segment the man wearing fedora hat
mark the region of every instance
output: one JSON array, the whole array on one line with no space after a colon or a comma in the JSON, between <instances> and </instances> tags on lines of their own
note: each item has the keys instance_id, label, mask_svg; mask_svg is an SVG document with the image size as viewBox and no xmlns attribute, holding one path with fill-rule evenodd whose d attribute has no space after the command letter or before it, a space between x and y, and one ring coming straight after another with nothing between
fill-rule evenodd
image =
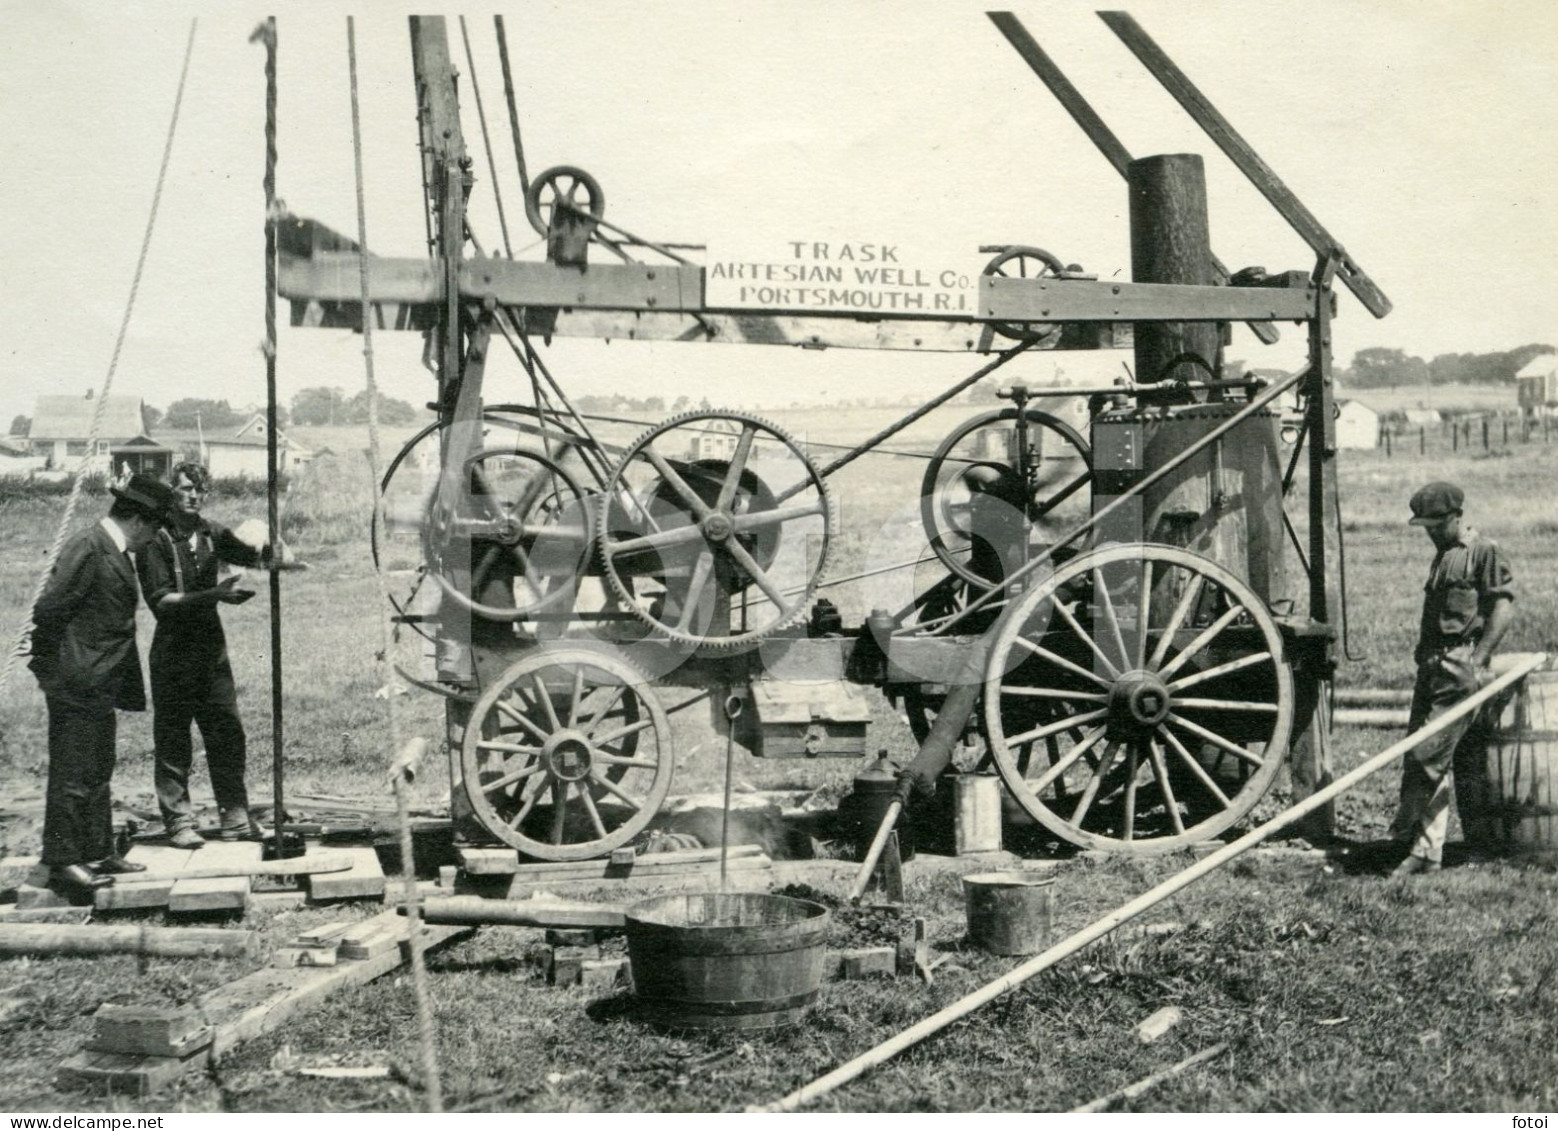
<instances>
[{"instance_id":1,"label":"man wearing fedora hat","mask_svg":"<svg viewBox=\"0 0 1558 1131\"><path fill-rule=\"evenodd\" d=\"M1424 528L1436 551L1425 586L1419 638L1413 658L1418 666L1408 730L1413 732L1473 694L1490 679L1488 663L1513 619L1512 571L1499 546L1462 523L1464 492L1454 484L1436 480L1419 489L1410 499L1411 524ZM1404 760L1399 809L1392 826L1392 836L1409 850L1395 874L1406 875L1439 870L1447 827L1451 782L1466 842L1474 848L1488 848L1489 787L1485 762L1486 734L1474 712L1415 748Z\"/></svg>"},{"instance_id":2,"label":"man wearing fedora hat","mask_svg":"<svg viewBox=\"0 0 1558 1131\"><path fill-rule=\"evenodd\" d=\"M110 783L115 760L116 710L144 710L147 698L135 638L136 574L129 555L142 549L156 533L173 498L170 488L153 478L136 475L110 489L115 499L106 517L66 541L34 608L31 667L45 695L49 719L49 759L42 856L54 886L78 895L113 882L114 875L145 870L113 852Z\"/></svg>"}]
</instances>

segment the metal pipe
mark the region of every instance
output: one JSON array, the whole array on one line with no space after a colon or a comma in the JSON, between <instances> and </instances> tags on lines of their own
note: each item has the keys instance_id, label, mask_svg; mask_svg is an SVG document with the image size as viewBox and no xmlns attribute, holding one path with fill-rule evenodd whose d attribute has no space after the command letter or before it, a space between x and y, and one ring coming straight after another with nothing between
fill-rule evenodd
<instances>
[{"instance_id":1,"label":"metal pipe","mask_svg":"<svg viewBox=\"0 0 1558 1131\"><path fill-rule=\"evenodd\" d=\"M838 1068L769 1105L753 1110L792 1111L857 1077L1051 967L1269 838L1272 834L1322 806L1484 704L1488 700L1546 662L1546 653L1530 656L1455 707L1293 807L1160 884L992 982Z\"/></svg>"}]
</instances>

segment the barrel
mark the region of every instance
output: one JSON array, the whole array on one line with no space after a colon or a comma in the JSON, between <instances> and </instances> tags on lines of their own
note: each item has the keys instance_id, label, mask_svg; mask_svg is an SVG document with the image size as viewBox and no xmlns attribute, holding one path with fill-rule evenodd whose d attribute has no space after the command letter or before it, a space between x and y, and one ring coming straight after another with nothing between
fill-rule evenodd
<instances>
[{"instance_id":1,"label":"barrel","mask_svg":"<svg viewBox=\"0 0 1558 1131\"><path fill-rule=\"evenodd\" d=\"M963 878L969 941L982 949L997 955L1020 955L1037 954L1048 947L1051 921L1051 887L1054 878L1020 872L996 872L970 875Z\"/></svg>"},{"instance_id":2,"label":"barrel","mask_svg":"<svg viewBox=\"0 0 1558 1131\"><path fill-rule=\"evenodd\" d=\"M1493 726L1488 747L1488 776L1494 821L1491 832L1503 850L1513 855L1558 856L1558 671L1549 667L1532 672L1517 687L1515 695L1503 708Z\"/></svg>"},{"instance_id":3,"label":"barrel","mask_svg":"<svg viewBox=\"0 0 1558 1131\"><path fill-rule=\"evenodd\" d=\"M625 923L634 990L642 1016L654 1024L673 1029L758 1029L794 1024L817 998L823 978L829 911L818 903L780 896L745 893L702 893L665 896L637 903L628 910Z\"/></svg>"}]
</instances>

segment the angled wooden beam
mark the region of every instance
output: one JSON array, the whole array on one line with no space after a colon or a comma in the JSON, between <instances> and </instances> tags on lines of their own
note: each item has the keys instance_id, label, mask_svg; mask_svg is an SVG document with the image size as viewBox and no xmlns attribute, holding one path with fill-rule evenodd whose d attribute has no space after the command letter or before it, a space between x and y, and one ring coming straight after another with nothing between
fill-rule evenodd
<instances>
[{"instance_id":1,"label":"angled wooden beam","mask_svg":"<svg viewBox=\"0 0 1558 1131\"><path fill-rule=\"evenodd\" d=\"M986 14L1021 57L1045 84L1063 107L1121 177L1126 178L1133 158L1130 153L1076 88L1015 16L1009 12L990 12ZM1281 337L1276 327L1268 323L1252 322L1248 326L1264 344L1273 344ZM1212 255L1212 265L1222 283L1231 275L1220 259Z\"/></svg>"},{"instance_id":2,"label":"angled wooden beam","mask_svg":"<svg viewBox=\"0 0 1558 1131\"><path fill-rule=\"evenodd\" d=\"M1252 183L1319 257L1335 257L1339 278L1371 313L1380 319L1391 311L1392 303L1339 243L1157 44L1127 12L1101 10L1100 17Z\"/></svg>"}]
</instances>

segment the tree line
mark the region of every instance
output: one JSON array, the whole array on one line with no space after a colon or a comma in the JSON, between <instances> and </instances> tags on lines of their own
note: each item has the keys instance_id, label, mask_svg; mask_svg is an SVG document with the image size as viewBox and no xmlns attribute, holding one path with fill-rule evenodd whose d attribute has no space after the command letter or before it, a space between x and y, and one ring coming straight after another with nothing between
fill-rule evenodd
<instances>
[{"instance_id":1,"label":"tree line","mask_svg":"<svg viewBox=\"0 0 1558 1131\"><path fill-rule=\"evenodd\" d=\"M1486 353L1450 353L1438 355L1429 360L1407 354L1404 350L1373 347L1355 352L1351 365L1338 373L1341 380L1349 389L1458 384L1493 385L1513 383L1517 372L1538 356L1555 352L1554 346L1533 343L1509 350Z\"/></svg>"}]
</instances>

